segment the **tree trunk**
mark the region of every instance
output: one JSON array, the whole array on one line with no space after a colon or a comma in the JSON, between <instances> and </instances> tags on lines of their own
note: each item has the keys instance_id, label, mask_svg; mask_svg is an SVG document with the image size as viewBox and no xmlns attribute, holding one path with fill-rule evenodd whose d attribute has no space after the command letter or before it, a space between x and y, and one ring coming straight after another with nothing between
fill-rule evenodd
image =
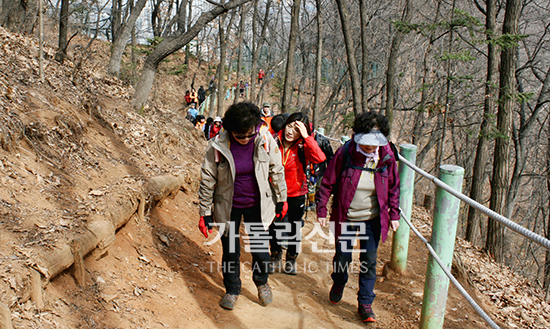
<instances>
[{"instance_id":1,"label":"tree trunk","mask_svg":"<svg viewBox=\"0 0 550 329\"><path fill-rule=\"evenodd\" d=\"M527 120L520 123L519 131L513 133L513 138L516 158L515 159L514 168L506 201L504 216L510 219L515 205L521 181L527 159L528 143L529 137L531 137L531 131L536 123L542 111L550 101L550 68L549 66L543 85L539 94L535 108ZM524 113L528 105L524 103L521 107L520 117L526 118L527 114ZM522 84L518 83L518 92L523 93L524 91Z\"/></svg>"},{"instance_id":2,"label":"tree trunk","mask_svg":"<svg viewBox=\"0 0 550 329\"><path fill-rule=\"evenodd\" d=\"M38 10L38 0L12 0L3 2L0 14L0 26L13 32L20 33L32 33L38 16L37 14Z\"/></svg>"},{"instance_id":3,"label":"tree trunk","mask_svg":"<svg viewBox=\"0 0 550 329\"><path fill-rule=\"evenodd\" d=\"M151 90L156 72L161 61L168 56L181 48L195 38L204 27L218 16L251 0L232 0L221 6L217 6L210 11L202 13L194 25L185 32L181 34L177 34L173 37L168 37L161 42L147 57L144 64L141 75L136 87L133 98L134 98L133 104L136 109L140 110L144 108Z\"/></svg>"},{"instance_id":4,"label":"tree trunk","mask_svg":"<svg viewBox=\"0 0 550 329\"><path fill-rule=\"evenodd\" d=\"M289 44L287 56L287 62L285 74L285 78L283 91L282 104L281 109L282 113L288 113L291 107L293 92L294 66L296 45L297 41L297 35L299 27L299 23L300 9L301 0L294 0L292 10L291 19L291 23L289 39Z\"/></svg>"},{"instance_id":5,"label":"tree trunk","mask_svg":"<svg viewBox=\"0 0 550 329\"><path fill-rule=\"evenodd\" d=\"M340 16L342 30L346 47L348 62L352 87L352 95L354 108L354 112L356 116L363 111L362 107L361 94L361 88L357 64L356 65L355 50L353 40L350 29L349 16L346 6L345 0L336 0Z\"/></svg>"},{"instance_id":6,"label":"tree trunk","mask_svg":"<svg viewBox=\"0 0 550 329\"><path fill-rule=\"evenodd\" d=\"M67 38L68 23L69 13L69 0L62 0L61 6L59 26L59 31L58 50L55 55L55 59L59 62L63 63L65 56L66 58Z\"/></svg>"},{"instance_id":7,"label":"tree trunk","mask_svg":"<svg viewBox=\"0 0 550 329\"><path fill-rule=\"evenodd\" d=\"M488 51L487 68L487 75L485 89L484 111L479 134L473 171L472 182L470 193L470 198L478 202L482 202L484 188L486 163L488 158L487 152L488 136L490 132L491 125L490 121L494 114L496 102L494 97L497 93L496 84L496 75L498 68L498 62L496 45L492 41L496 31L496 15L497 13L496 0L486 0L486 23ZM480 216L473 207L469 207L467 221L466 234L465 238L475 246L479 232Z\"/></svg>"},{"instance_id":8,"label":"tree trunk","mask_svg":"<svg viewBox=\"0 0 550 329\"><path fill-rule=\"evenodd\" d=\"M513 95L515 91L516 45L510 45L502 50L501 55L499 103L497 117L497 128L498 134L495 145L493 173L491 187L490 208L494 211L501 214L504 213L507 191L509 184L509 161L512 113L515 101ZM486 248L491 255L499 262L503 262L504 232L504 227L494 219L489 218L486 244ZM518 31L518 23L521 0L508 0L506 3L506 11L503 26L503 34L517 35Z\"/></svg>"},{"instance_id":9,"label":"tree trunk","mask_svg":"<svg viewBox=\"0 0 550 329\"><path fill-rule=\"evenodd\" d=\"M254 15L253 32L254 34L253 41L252 60L250 82L250 101L254 102L256 101L255 88L257 79L257 63L260 52L261 47L264 41L267 30L267 26L269 25L269 17L270 9L272 2L271 0L267 0L266 5L265 13L262 26L262 29L259 37L256 42L256 33L257 31L255 22L257 21L256 16L256 8L255 6ZM254 5L257 6L257 4Z\"/></svg>"},{"instance_id":10,"label":"tree trunk","mask_svg":"<svg viewBox=\"0 0 550 329\"><path fill-rule=\"evenodd\" d=\"M442 163L443 159L445 155L445 143L447 132L447 116L449 115L450 109L451 88L452 64L453 64L452 59L446 59L446 81L444 111L440 114L441 118L441 125L438 126L441 128L440 138L437 139L437 144L435 164L435 167L438 171ZM450 25L450 29L448 41L448 52L453 54L453 43L454 29L453 25ZM454 16L456 5L456 0L452 0L452 4L451 17L451 21L454 21Z\"/></svg>"},{"instance_id":11,"label":"tree trunk","mask_svg":"<svg viewBox=\"0 0 550 329\"><path fill-rule=\"evenodd\" d=\"M222 116L223 112L224 89L224 81L223 77L224 75L226 58L227 46L227 42L225 36L225 29L224 27L226 14L219 15L219 31L220 53L220 59L217 74L218 84L217 105L217 109L216 116Z\"/></svg>"},{"instance_id":12,"label":"tree trunk","mask_svg":"<svg viewBox=\"0 0 550 329\"><path fill-rule=\"evenodd\" d=\"M112 0L111 15L111 43L115 43L120 35L120 33L122 26L122 0ZM69 0L62 0L64 2Z\"/></svg>"},{"instance_id":13,"label":"tree trunk","mask_svg":"<svg viewBox=\"0 0 550 329\"><path fill-rule=\"evenodd\" d=\"M393 121L395 101L395 76L397 60L400 46L404 38L405 34L398 30L393 38L389 56L388 59L388 64L386 78L386 100L385 115L388 119L391 127ZM402 19L404 23L409 23L412 17L412 0L407 0ZM363 89L366 89L366 85L363 85ZM363 91L363 97L365 97L365 91ZM365 106L366 100L363 100Z\"/></svg>"},{"instance_id":14,"label":"tree trunk","mask_svg":"<svg viewBox=\"0 0 550 329\"><path fill-rule=\"evenodd\" d=\"M241 17L239 26L238 37L238 49L237 72L237 76L236 80L238 83L241 79L241 74L243 62L242 53L244 30L246 15L247 10L243 7L240 8L241 13ZM233 102L234 104L238 102L238 97L239 97L238 93L235 89L234 91L234 95Z\"/></svg>"},{"instance_id":15,"label":"tree trunk","mask_svg":"<svg viewBox=\"0 0 550 329\"><path fill-rule=\"evenodd\" d=\"M321 93L322 63L323 37L322 5L321 0L316 0L317 12L317 31L318 29L317 40L316 60L315 69L315 86L312 119L313 124L316 129L318 128L319 120L320 97Z\"/></svg>"},{"instance_id":16,"label":"tree trunk","mask_svg":"<svg viewBox=\"0 0 550 329\"><path fill-rule=\"evenodd\" d=\"M120 32L119 38L117 38L112 48L112 52L110 60L108 66L108 73L113 76L119 76L122 57L128 41L135 26L135 22L140 15L147 1L148 0L139 0L136 4L132 9L130 15L128 19L122 26Z\"/></svg>"},{"instance_id":17,"label":"tree trunk","mask_svg":"<svg viewBox=\"0 0 550 329\"><path fill-rule=\"evenodd\" d=\"M369 46L368 38L369 40L367 28L368 23L367 10L367 0L359 0L360 17L361 25L361 34L362 56L362 72L361 76L362 84L361 82L362 98L362 107L364 111L368 111L368 80L370 73L370 67L368 59L368 44Z\"/></svg>"}]
</instances>

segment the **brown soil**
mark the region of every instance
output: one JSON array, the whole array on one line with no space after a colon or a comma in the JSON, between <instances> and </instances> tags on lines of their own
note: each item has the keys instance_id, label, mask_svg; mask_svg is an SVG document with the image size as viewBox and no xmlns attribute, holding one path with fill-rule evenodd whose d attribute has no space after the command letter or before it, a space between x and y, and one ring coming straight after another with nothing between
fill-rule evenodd
<instances>
[{"instance_id":1,"label":"brown soil","mask_svg":"<svg viewBox=\"0 0 550 329\"><path fill-rule=\"evenodd\" d=\"M37 82L38 64L34 57L35 39L8 33L0 28L0 91L0 237L0 301L9 307L15 328L309 328L358 328L366 326L358 320L356 305L357 275L352 273L341 304L333 305L328 300L333 246L318 234L304 242L298 265L300 273L295 277L277 273L269 277L274 293L274 303L266 307L260 306L250 271L250 255L243 252L242 292L235 310L226 312L217 305L224 292L219 266L221 259L221 244L208 245L198 230L197 179L206 140L185 119L180 105L182 92L177 86L188 85L196 67L185 77L161 75L151 107L142 115L136 114L129 104L132 89L117 79L107 77L102 73L108 47L99 43L93 50L95 59L73 77L74 63L70 60L62 65L50 60L46 61L46 83ZM147 179L162 174L170 174L186 178L180 192L149 210L142 221L135 215L117 232L115 241L102 258L85 257L85 285L77 286L71 267L44 285L44 308L40 309L30 300L30 283L28 266L35 266L32 259L36 253L54 250L85 230L90 216L102 213L103 206L117 207L116 199L141 186ZM462 282L488 312L511 327L548 327L550 307L538 298L541 294L520 278L510 281L514 276L489 260L482 252L459 240L457 251L462 261L457 271ZM411 237L407 274L400 275L382 269L390 258L391 235L380 247L378 270L380 277L375 289L377 296L374 307L379 322L368 326L374 328L418 328L428 251L418 239ZM444 328L484 328L488 327L455 289L450 287ZM413 219L428 237L431 217L421 208L415 208ZM309 213L302 235L308 236L316 221L313 213ZM313 252L313 241L326 253ZM206 74L197 71L197 76L206 79ZM45 51L52 57L52 47Z\"/></svg>"}]
</instances>

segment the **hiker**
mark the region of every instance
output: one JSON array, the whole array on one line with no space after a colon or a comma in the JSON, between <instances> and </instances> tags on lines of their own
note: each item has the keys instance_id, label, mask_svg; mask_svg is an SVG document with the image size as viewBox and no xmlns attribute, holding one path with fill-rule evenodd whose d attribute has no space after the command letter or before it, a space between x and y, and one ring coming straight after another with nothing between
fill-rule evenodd
<instances>
[{"instance_id":1,"label":"hiker","mask_svg":"<svg viewBox=\"0 0 550 329\"><path fill-rule=\"evenodd\" d=\"M334 194L330 221L334 223L330 228L335 230L336 251L333 261L332 285L328 299L335 304L341 300L348 277L348 268L352 260L352 251L355 240L360 240L360 264L358 302L358 311L363 322L375 322L376 318L371 306L376 295L373 290L376 280L376 266L377 250L380 238L384 242L387 238L389 226L395 232L399 226L399 207L400 185L395 155L387 139L389 132L389 123L386 117L373 111L360 114L355 118L353 130L355 134L351 140L338 149L333 159L328 165L316 196L318 222L324 227L327 222L327 205L330 195Z\"/></svg>"},{"instance_id":2,"label":"hiker","mask_svg":"<svg viewBox=\"0 0 550 329\"><path fill-rule=\"evenodd\" d=\"M214 94L214 93L216 90L215 81L215 77L212 77L209 83L209 85L208 90L210 95Z\"/></svg>"},{"instance_id":3,"label":"hiker","mask_svg":"<svg viewBox=\"0 0 550 329\"><path fill-rule=\"evenodd\" d=\"M276 143L265 127L261 129L261 120L260 111L256 105L246 102L230 105L223 119L224 129L209 142L201 170L201 180L199 190L200 231L207 237L214 223L219 227L223 249L222 262L222 273L226 293L219 303L222 308L232 310L241 292L239 227L243 217L249 237L254 237L254 244L249 246L252 257L252 278L258 289L258 295L261 305L271 304L273 296L268 281L268 268L270 257L267 247L269 237L267 229L276 216L284 216L283 210L286 199L286 187L280 153Z\"/></svg>"},{"instance_id":4,"label":"hiker","mask_svg":"<svg viewBox=\"0 0 550 329\"><path fill-rule=\"evenodd\" d=\"M312 177L314 177L314 182L317 188L315 189L317 190L319 186L327 166L331 159L333 158L334 154L332 147L328 139L324 135L324 128L319 128L317 129L313 129L314 133L314 137L326 157L326 161L321 163L313 165Z\"/></svg>"},{"instance_id":5,"label":"hiker","mask_svg":"<svg viewBox=\"0 0 550 329\"><path fill-rule=\"evenodd\" d=\"M213 124L214 119L212 117L208 117L206 120L206 122L203 129L206 140L209 140L210 138L210 131Z\"/></svg>"},{"instance_id":6,"label":"hiker","mask_svg":"<svg viewBox=\"0 0 550 329\"><path fill-rule=\"evenodd\" d=\"M301 229L303 225L302 219L305 209L305 198L308 191L306 172L307 163L319 163L325 160L324 154L310 134L308 116L300 112L295 112L288 117L277 137L277 141L282 155L282 160L285 172L285 179L287 186L287 221L289 225L283 220L274 222L270 227L271 264L270 271L275 272L282 270L286 273L293 275L297 274L296 260L301 249ZM287 249L284 266L282 266L282 240L287 240Z\"/></svg>"},{"instance_id":7,"label":"hiker","mask_svg":"<svg viewBox=\"0 0 550 329\"><path fill-rule=\"evenodd\" d=\"M245 97L245 87L243 81L241 80L239 84L239 89L240 97L243 98Z\"/></svg>"},{"instance_id":8,"label":"hiker","mask_svg":"<svg viewBox=\"0 0 550 329\"><path fill-rule=\"evenodd\" d=\"M222 125L222 119L218 116L216 116L213 121L213 123L210 129L209 139L214 137L218 134L221 129Z\"/></svg>"},{"instance_id":9,"label":"hiker","mask_svg":"<svg viewBox=\"0 0 550 329\"><path fill-rule=\"evenodd\" d=\"M192 88L190 94L190 98L189 96L191 103L193 103L198 104L199 102L197 92L194 88Z\"/></svg>"},{"instance_id":10,"label":"hiker","mask_svg":"<svg viewBox=\"0 0 550 329\"><path fill-rule=\"evenodd\" d=\"M198 116L198 111L195 106L196 105L195 103L191 103L189 108L187 111L187 120L188 118L191 122L192 121L196 120L197 114Z\"/></svg>"},{"instance_id":11,"label":"hiker","mask_svg":"<svg viewBox=\"0 0 550 329\"><path fill-rule=\"evenodd\" d=\"M200 106L205 100L206 96L206 92L203 86L201 85L197 93L198 97L198 105Z\"/></svg>"},{"instance_id":12,"label":"hiker","mask_svg":"<svg viewBox=\"0 0 550 329\"><path fill-rule=\"evenodd\" d=\"M283 113L285 114L278 114L272 117L271 121L270 122L270 131L275 138L279 132L280 131L281 131L284 124L289 115L288 113Z\"/></svg>"},{"instance_id":13,"label":"hiker","mask_svg":"<svg viewBox=\"0 0 550 329\"><path fill-rule=\"evenodd\" d=\"M187 90L184 97L186 104L186 106L189 106L191 103L190 92L191 91Z\"/></svg>"},{"instance_id":14,"label":"hiker","mask_svg":"<svg viewBox=\"0 0 550 329\"><path fill-rule=\"evenodd\" d=\"M270 109L270 103L266 102L265 102L263 103L263 107L261 111L262 115L262 119L265 123L273 135L274 132L271 127L271 121L273 117L273 114Z\"/></svg>"},{"instance_id":15,"label":"hiker","mask_svg":"<svg viewBox=\"0 0 550 329\"><path fill-rule=\"evenodd\" d=\"M205 117L204 115L197 115L196 120L196 122L195 127L200 130L203 131L204 131L206 122Z\"/></svg>"},{"instance_id":16,"label":"hiker","mask_svg":"<svg viewBox=\"0 0 550 329\"><path fill-rule=\"evenodd\" d=\"M325 154L326 160L320 163L314 164L313 163L308 166L308 185L307 204L306 211L315 211L315 195L320 185L321 180L327 165L333 157L334 153L331 145L328 139L324 135L324 128L318 128L317 131L311 123L312 135L320 148L323 152Z\"/></svg>"},{"instance_id":17,"label":"hiker","mask_svg":"<svg viewBox=\"0 0 550 329\"><path fill-rule=\"evenodd\" d=\"M265 77L265 73L262 68L261 70L260 68L258 75L258 85L261 85L262 82L264 77Z\"/></svg>"}]
</instances>

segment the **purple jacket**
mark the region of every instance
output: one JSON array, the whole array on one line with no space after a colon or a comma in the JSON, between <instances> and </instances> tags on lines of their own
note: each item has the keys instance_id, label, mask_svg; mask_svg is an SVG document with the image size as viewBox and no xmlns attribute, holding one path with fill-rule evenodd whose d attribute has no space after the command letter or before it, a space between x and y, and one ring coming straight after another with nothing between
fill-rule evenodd
<instances>
[{"instance_id":1,"label":"purple jacket","mask_svg":"<svg viewBox=\"0 0 550 329\"><path fill-rule=\"evenodd\" d=\"M316 195L317 213L318 217L327 217L327 203L331 194L334 194L332 209L330 220L335 223L335 237L339 237L341 230L340 223L347 222L347 213L354 196L362 171L348 167L342 171L343 163L344 147L342 146L337 151L334 157L329 163L322 180L320 188ZM380 208L380 215L382 242L386 240L388 232L390 220L400 220L399 209L400 183L396 161L395 157L389 145L379 147L379 154L380 160L377 167L379 168L387 166L385 171L375 173L374 180L377 195ZM364 165L366 158L363 154L357 152L355 143L352 138L350 142L349 151L349 160L351 165L360 166Z\"/></svg>"}]
</instances>

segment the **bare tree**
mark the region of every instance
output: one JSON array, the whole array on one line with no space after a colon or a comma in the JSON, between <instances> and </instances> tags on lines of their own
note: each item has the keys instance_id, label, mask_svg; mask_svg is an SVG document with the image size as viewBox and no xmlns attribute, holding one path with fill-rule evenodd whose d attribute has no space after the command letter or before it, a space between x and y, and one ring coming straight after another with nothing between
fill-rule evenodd
<instances>
[{"instance_id":1,"label":"bare tree","mask_svg":"<svg viewBox=\"0 0 550 329\"><path fill-rule=\"evenodd\" d=\"M340 16L341 26L345 42L349 69L352 87L352 95L355 116L363 111L361 97L361 87L355 55L355 49L350 28L349 16L345 0L336 0Z\"/></svg>"},{"instance_id":2,"label":"bare tree","mask_svg":"<svg viewBox=\"0 0 550 329\"><path fill-rule=\"evenodd\" d=\"M262 43L264 42L268 24L269 22L269 16L272 0L267 0L265 10L264 17L260 34L257 37L257 21L258 1L256 0L254 4L253 29L252 56L252 63L251 67L250 84L250 99L252 102L256 102L255 88L256 83L254 83L257 72L258 55L259 55Z\"/></svg>"},{"instance_id":3,"label":"bare tree","mask_svg":"<svg viewBox=\"0 0 550 329\"><path fill-rule=\"evenodd\" d=\"M132 9L128 18L122 25L120 30L119 37L115 41L112 47L111 56L107 69L109 74L115 76L119 76L121 67L120 65L124 51L129 40L136 21L144 7L147 1L148 0L139 0Z\"/></svg>"},{"instance_id":4,"label":"bare tree","mask_svg":"<svg viewBox=\"0 0 550 329\"><path fill-rule=\"evenodd\" d=\"M55 56L55 59L60 62L63 62L66 55L66 51L68 44L67 38L69 15L69 0L61 0L61 8L59 22L59 33L58 46L58 50Z\"/></svg>"},{"instance_id":5,"label":"bare tree","mask_svg":"<svg viewBox=\"0 0 550 329\"><path fill-rule=\"evenodd\" d=\"M296 46L297 40L297 35L299 27L300 6L301 0L294 0L293 3L291 15L291 23L288 47L287 54L287 63L285 73L285 78L283 92L281 109L283 113L288 113L291 107L293 91L294 67Z\"/></svg>"},{"instance_id":6,"label":"bare tree","mask_svg":"<svg viewBox=\"0 0 550 329\"><path fill-rule=\"evenodd\" d=\"M496 137L491 187L490 208L494 211L501 214L504 213L506 200L507 191L509 184L509 166L510 142L512 123L512 113L515 102L513 95L515 91L516 43L511 43L502 50L501 57L499 93L499 103L497 117L497 124L498 136ZM499 263L503 260L504 232L504 227L494 219L489 218L487 233L487 238L485 247ZM506 3L506 9L502 32L506 35L517 35L518 31L518 23L521 1L519 0L508 0Z\"/></svg>"},{"instance_id":7,"label":"bare tree","mask_svg":"<svg viewBox=\"0 0 550 329\"><path fill-rule=\"evenodd\" d=\"M393 38L388 59L388 63L386 75L386 100L385 115L388 119L391 125L393 121L395 102L395 75L397 63L398 53L405 34L403 31L398 30ZM406 24L410 23L412 16L412 0L406 0L406 4L403 13L402 21ZM366 100L363 100L363 105L366 106ZM366 89L366 85L363 83L363 89ZM365 75L367 71L363 70L363 75ZM363 93L364 97L366 95L364 91ZM363 62L363 66L367 63ZM364 77L362 81L365 81Z\"/></svg>"},{"instance_id":8,"label":"bare tree","mask_svg":"<svg viewBox=\"0 0 550 329\"><path fill-rule=\"evenodd\" d=\"M38 15L37 16L38 8L38 0L10 0L2 3L2 8L0 14L0 26L1 26L14 32L25 33L31 33L35 26Z\"/></svg>"},{"instance_id":9,"label":"bare tree","mask_svg":"<svg viewBox=\"0 0 550 329\"><path fill-rule=\"evenodd\" d=\"M495 111L496 82L498 66L496 47L494 40L496 31L496 19L497 11L496 0L486 0L486 34L488 55L487 60L487 73L485 87L484 109L482 121L479 134L473 171L472 183L469 197L481 203L483 195L483 188L486 177L485 173L487 158L487 147L492 117ZM479 215L473 207L469 207L466 232L466 239L475 245L479 230Z\"/></svg>"},{"instance_id":10,"label":"bare tree","mask_svg":"<svg viewBox=\"0 0 550 329\"><path fill-rule=\"evenodd\" d=\"M323 44L323 32L322 5L321 0L316 0L317 12L316 18L317 22L317 46L316 53L315 76L315 81L314 102L312 114L312 120L314 127L318 127L319 121L319 115L321 100L321 85L322 71L321 73L322 66Z\"/></svg>"},{"instance_id":11,"label":"bare tree","mask_svg":"<svg viewBox=\"0 0 550 329\"><path fill-rule=\"evenodd\" d=\"M184 46L197 36L200 31L210 22L220 15L240 6L251 0L232 0L222 5L216 5L212 10L202 13L196 22L185 33L179 28L171 35L165 38L147 57L134 93L134 105L138 110L144 107L152 87L156 72L161 61L168 56Z\"/></svg>"}]
</instances>

